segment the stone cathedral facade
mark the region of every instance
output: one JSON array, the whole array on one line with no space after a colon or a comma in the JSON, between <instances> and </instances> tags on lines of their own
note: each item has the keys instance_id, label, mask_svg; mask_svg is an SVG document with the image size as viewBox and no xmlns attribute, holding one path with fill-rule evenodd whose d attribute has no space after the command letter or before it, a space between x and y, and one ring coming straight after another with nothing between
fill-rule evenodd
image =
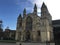
<instances>
[{"instance_id":1,"label":"stone cathedral facade","mask_svg":"<svg viewBox=\"0 0 60 45\"><path fill-rule=\"evenodd\" d=\"M38 16L37 13L37 7L35 3L34 8L34 9L32 13L30 13L26 14L26 9L24 9L23 13L23 18L20 13L19 17L18 15L17 22L16 35L16 40L18 40L22 42L44 42L49 41L50 42L54 40L53 32L52 21L52 17L49 12L45 4L46 3L43 3L41 9L41 16Z\"/></svg>"}]
</instances>

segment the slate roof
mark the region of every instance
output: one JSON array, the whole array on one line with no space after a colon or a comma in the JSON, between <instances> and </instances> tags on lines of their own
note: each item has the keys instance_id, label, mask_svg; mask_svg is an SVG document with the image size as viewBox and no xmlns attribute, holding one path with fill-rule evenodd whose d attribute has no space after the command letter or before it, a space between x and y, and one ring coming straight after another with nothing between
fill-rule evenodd
<instances>
[{"instance_id":1,"label":"slate roof","mask_svg":"<svg viewBox=\"0 0 60 45\"><path fill-rule=\"evenodd\" d=\"M52 23L54 25L60 25L60 20L53 20Z\"/></svg>"}]
</instances>

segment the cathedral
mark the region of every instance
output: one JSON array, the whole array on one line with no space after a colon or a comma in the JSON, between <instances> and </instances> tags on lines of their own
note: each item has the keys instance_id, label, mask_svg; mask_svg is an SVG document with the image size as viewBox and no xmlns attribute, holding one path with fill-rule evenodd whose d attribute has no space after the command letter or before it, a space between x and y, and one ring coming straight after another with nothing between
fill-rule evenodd
<instances>
[{"instance_id":1,"label":"cathedral","mask_svg":"<svg viewBox=\"0 0 60 45\"><path fill-rule=\"evenodd\" d=\"M18 16L17 21L16 33L16 37L14 38L18 41L23 42L50 42L54 41L53 31L52 22L52 17L49 12L46 5L45 4L44 2L41 7L41 16L38 16L37 13L37 5L35 3L34 8L34 9L32 13L30 13L26 14L26 9L24 9L23 14L23 18L21 14Z\"/></svg>"}]
</instances>

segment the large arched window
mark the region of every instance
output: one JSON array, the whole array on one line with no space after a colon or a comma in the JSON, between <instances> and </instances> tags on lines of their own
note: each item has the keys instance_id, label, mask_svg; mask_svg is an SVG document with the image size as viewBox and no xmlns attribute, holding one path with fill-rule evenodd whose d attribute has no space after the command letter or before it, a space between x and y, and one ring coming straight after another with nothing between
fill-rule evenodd
<instances>
[{"instance_id":1,"label":"large arched window","mask_svg":"<svg viewBox=\"0 0 60 45\"><path fill-rule=\"evenodd\" d=\"M26 20L26 30L32 30L32 19L29 15Z\"/></svg>"}]
</instances>

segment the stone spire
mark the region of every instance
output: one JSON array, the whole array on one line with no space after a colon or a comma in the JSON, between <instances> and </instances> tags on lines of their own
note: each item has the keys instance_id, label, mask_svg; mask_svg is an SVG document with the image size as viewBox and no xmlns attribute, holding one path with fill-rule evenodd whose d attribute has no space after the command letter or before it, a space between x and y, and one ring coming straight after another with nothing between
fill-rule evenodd
<instances>
[{"instance_id":1,"label":"stone spire","mask_svg":"<svg viewBox=\"0 0 60 45\"><path fill-rule=\"evenodd\" d=\"M43 1L43 3L41 9L44 8L48 9L47 8L47 7Z\"/></svg>"},{"instance_id":2,"label":"stone spire","mask_svg":"<svg viewBox=\"0 0 60 45\"><path fill-rule=\"evenodd\" d=\"M21 14L19 14L18 19L22 18Z\"/></svg>"},{"instance_id":3,"label":"stone spire","mask_svg":"<svg viewBox=\"0 0 60 45\"><path fill-rule=\"evenodd\" d=\"M4 31L3 30L3 24L1 23L3 23L1 19L0 21L0 32Z\"/></svg>"},{"instance_id":4,"label":"stone spire","mask_svg":"<svg viewBox=\"0 0 60 45\"><path fill-rule=\"evenodd\" d=\"M34 8L34 14L37 15L37 5L35 3Z\"/></svg>"},{"instance_id":5,"label":"stone spire","mask_svg":"<svg viewBox=\"0 0 60 45\"><path fill-rule=\"evenodd\" d=\"M26 15L26 8L24 8L23 13L23 17L27 16Z\"/></svg>"},{"instance_id":6,"label":"stone spire","mask_svg":"<svg viewBox=\"0 0 60 45\"><path fill-rule=\"evenodd\" d=\"M44 18L48 17L49 12L47 8L47 7L43 1L43 3L41 9L41 16Z\"/></svg>"}]
</instances>

